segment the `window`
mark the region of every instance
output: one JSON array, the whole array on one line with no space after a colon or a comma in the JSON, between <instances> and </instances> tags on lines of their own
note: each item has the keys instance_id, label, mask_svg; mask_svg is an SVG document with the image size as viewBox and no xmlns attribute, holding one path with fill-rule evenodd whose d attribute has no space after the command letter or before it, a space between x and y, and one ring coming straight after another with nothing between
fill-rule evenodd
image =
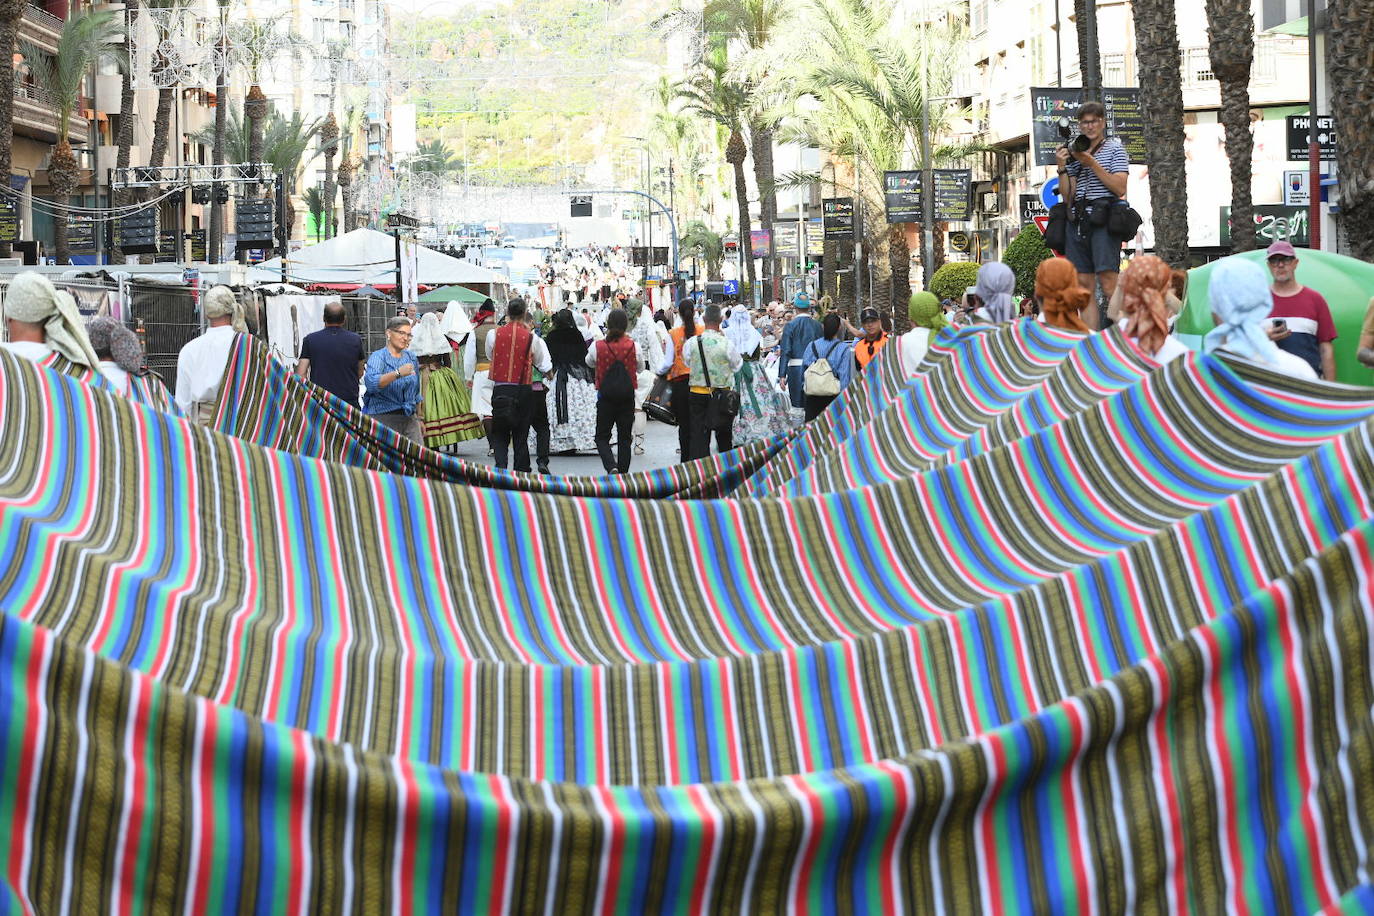
<instances>
[{"instance_id":1,"label":"window","mask_svg":"<svg viewBox=\"0 0 1374 916\"><path fill-rule=\"evenodd\" d=\"M971 0L970 9L970 29L973 35L977 35L986 31L988 19L988 0Z\"/></svg>"}]
</instances>

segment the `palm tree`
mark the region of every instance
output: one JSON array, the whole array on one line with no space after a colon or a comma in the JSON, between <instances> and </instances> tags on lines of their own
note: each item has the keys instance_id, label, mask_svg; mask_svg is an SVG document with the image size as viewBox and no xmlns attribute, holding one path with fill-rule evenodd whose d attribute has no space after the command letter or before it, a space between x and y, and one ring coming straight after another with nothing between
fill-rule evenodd
<instances>
[{"instance_id":1,"label":"palm tree","mask_svg":"<svg viewBox=\"0 0 1374 916\"><path fill-rule=\"evenodd\" d=\"M685 225L679 240L679 244L682 250L691 254L692 258L699 258L706 263L706 278L719 277L724 250L721 236L710 229L701 221L693 220Z\"/></svg>"},{"instance_id":2,"label":"palm tree","mask_svg":"<svg viewBox=\"0 0 1374 916\"><path fill-rule=\"evenodd\" d=\"M56 101L58 118L57 140L50 155L48 179L57 208L54 217L54 243L58 264L69 263L67 207L78 186L80 168L70 144L71 121L80 100L83 82L93 66L108 60L126 69L128 61L121 18L113 12L88 10L75 14L64 23L56 58L51 58L35 47L25 44L23 52L37 81L51 91Z\"/></svg>"},{"instance_id":3,"label":"palm tree","mask_svg":"<svg viewBox=\"0 0 1374 916\"><path fill-rule=\"evenodd\" d=\"M261 160L271 165L276 173L282 176L287 190L286 212L282 214L284 225L293 227L295 213L291 195L295 193L297 179L302 166L310 159L306 155L319 128L319 121L307 121L296 111L288 118L270 109L264 123ZM225 123L224 142L225 153L238 161L247 161L251 138L237 112L230 111ZM215 127L210 125L192 135L191 139L203 144L213 143Z\"/></svg>"},{"instance_id":4,"label":"palm tree","mask_svg":"<svg viewBox=\"0 0 1374 916\"><path fill-rule=\"evenodd\" d=\"M129 168L134 135L134 117L121 117L116 142L117 148L116 169ZM129 114L135 110L135 90L133 80L133 66L125 67L121 75L120 112ZM128 31L125 37L125 54L130 55L134 32L137 27L139 0L125 0ZM122 188L113 193L113 203L117 206L127 205L132 199L132 189Z\"/></svg>"},{"instance_id":5,"label":"palm tree","mask_svg":"<svg viewBox=\"0 0 1374 916\"><path fill-rule=\"evenodd\" d=\"M2 83L7 86L12 86L15 79L13 67L13 52L15 48L19 25L27 0L0 0L0 47L3 51L3 60L0 64L0 72L7 74ZM14 96L12 91L0 92L0 175L7 176L12 173L13 109ZM0 257L11 257L11 242L0 240Z\"/></svg>"},{"instance_id":6,"label":"palm tree","mask_svg":"<svg viewBox=\"0 0 1374 916\"><path fill-rule=\"evenodd\" d=\"M326 116L319 131L320 147L325 163L325 180L323 196L324 210L323 237L327 239L333 236L333 204L336 192L334 169L334 158L338 150L338 142L340 131L338 123L332 110Z\"/></svg>"},{"instance_id":7,"label":"palm tree","mask_svg":"<svg viewBox=\"0 0 1374 916\"><path fill-rule=\"evenodd\" d=\"M1220 83L1221 99L1220 119L1224 127L1226 148L1231 174L1231 237L1233 251L1247 251L1255 248L1256 228L1253 217L1252 178L1253 136L1251 131L1249 85L1254 54L1254 23L1249 0L1205 0L1208 23L1209 55L1212 71Z\"/></svg>"},{"instance_id":8,"label":"palm tree","mask_svg":"<svg viewBox=\"0 0 1374 916\"><path fill-rule=\"evenodd\" d=\"M314 222L315 228L315 242L321 241L326 237L323 230L326 209L324 196L319 187L313 185L306 188L302 196L304 202Z\"/></svg>"},{"instance_id":9,"label":"palm tree","mask_svg":"<svg viewBox=\"0 0 1374 916\"><path fill-rule=\"evenodd\" d=\"M405 165L407 169L414 172L423 171L442 176L458 170L462 165L458 157L440 138L418 143L414 153L407 158Z\"/></svg>"},{"instance_id":10,"label":"palm tree","mask_svg":"<svg viewBox=\"0 0 1374 916\"><path fill-rule=\"evenodd\" d=\"M212 147L212 162L216 167L225 164L225 137L229 108L228 100L229 62L229 30L228 23L229 7L228 0L219 0L218 10L220 19L217 53L215 104L215 132ZM224 221L224 207L217 192L212 198L207 256L210 264L219 264L223 243Z\"/></svg>"},{"instance_id":11,"label":"palm tree","mask_svg":"<svg viewBox=\"0 0 1374 916\"><path fill-rule=\"evenodd\" d=\"M1080 85L1089 90L1084 97L1092 96L1092 88L1099 90L1093 100L1099 100L1101 83L1099 46L1096 39L1097 29L1097 0L1074 0L1074 5L1080 76Z\"/></svg>"},{"instance_id":12,"label":"palm tree","mask_svg":"<svg viewBox=\"0 0 1374 916\"><path fill-rule=\"evenodd\" d=\"M1370 66L1369 51L1374 45L1374 0L1328 0L1329 25L1327 51L1330 84L1334 90L1331 94L1331 113L1335 119L1337 169L1340 176L1339 191L1342 229L1353 256L1366 261L1374 260L1374 137L1366 105L1374 90L1374 70Z\"/></svg>"},{"instance_id":13,"label":"palm tree","mask_svg":"<svg viewBox=\"0 0 1374 916\"><path fill-rule=\"evenodd\" d=\"M1184 115L1181 85L1181 64L1173 0L1135 0L1134 9L1141 105L1145 134L1151 139L1146 148L1155 237L1155 253L1170 264L1186 268L1189 259L1187 197L1184 140Z\"/></svg>"},{"instance_id":14,"label":"palm tree","mask_svg":"<svg viewBox=\"0 0 1374 916\"><path fill-rule=\"evenodd\" d=\"M230 25L230 39L237 55L242 62L250 84L244 99L244 117L249 127L249 140L246 158L235 160L245 162L261 162L263 153L263 132L270 103L259 85L263 71L284 51L298 59L303 40L289 28L290 20L286 13L264 18L252 18Z\"/></svg>"},{"instance_id":15,"label":"palm tree","mask_svg":"<svg viewBox=\"0 0 1374 916\"><path fill-rule=\"evenodd\" d=\"M693 75L679 85L678 90L684 109L701 115L717 123L729 133L724 157L734 170L736 198L739 216L738 232L741 252L749 252L751 222L749 216L748 190L743 164L749 153L742 136L743 120L748 100L746 90L727 76L727 65L723 52L714 51L706 57ZM753 257L743 256L751 293L757 281Z\"/></svg>"},{"instance_id":16,"label":"palm tree","mask_svg":"<svg viewBox=\"0 0 1374 916\"><path fill-rule=\"evenodd\" d=\"M175 90L171 85L159 89L152 136L147 165L152 168L161 168L169 148ZM171 40L175 26L158 18L157 23L158 49L153 53L161 62L163 55L162 44ZM172 11L173 16L186 11L185 0L148 0L148 9ZM160 63L156 66L161 69L164 64Z\"/></svg>"}]
</instances>

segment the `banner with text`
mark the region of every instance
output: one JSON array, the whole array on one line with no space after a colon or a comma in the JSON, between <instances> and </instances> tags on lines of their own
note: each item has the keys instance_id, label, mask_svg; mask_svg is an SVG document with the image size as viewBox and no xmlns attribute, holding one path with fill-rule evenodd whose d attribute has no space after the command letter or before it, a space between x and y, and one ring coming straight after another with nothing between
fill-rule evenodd
<instances>
[{"instance_id":1,"label":"banner with text","mask_svg":"<svg viewBox=\"0 0 1374 916\"><path fill-rule=\"evenodd\" d=\"M934 195L934 219L938 221L968 221L971 217L972 172L967 169L934 169L933 173ZM909 223L922 221L922 171L890 171L884 173L885 210L888 223Z\"/></svg>"},{"instance_id":2,"label":"banner with text","mask_svg":"<svg viewBox=\"0 0 1374 916\"><path fill-rule=\"evenodd\" d=\"M855 238L855 222L854 201L853 197L823 199L824 240L851 240Z\"/></svg>"},{"instance_id":3,"label":"banner with text","mask_svg":"<svg viewBox=\"0 0 1374 916\"><path fill-rule=\"evenodd\" d=\"M1067 141L1060 132L1060 120L1065 119L1072 138L1078 136L1077 110L1083 103L1082 88L1031 88L1032 120L1032 153L1034 165L1055 165L1055 150ZM1107 134L1123 141L1131 163L1143 163L1145 159L1145 133L1138 88L1104 88L1100 91L1107 118Z\"/></svg>"}]
</instances>

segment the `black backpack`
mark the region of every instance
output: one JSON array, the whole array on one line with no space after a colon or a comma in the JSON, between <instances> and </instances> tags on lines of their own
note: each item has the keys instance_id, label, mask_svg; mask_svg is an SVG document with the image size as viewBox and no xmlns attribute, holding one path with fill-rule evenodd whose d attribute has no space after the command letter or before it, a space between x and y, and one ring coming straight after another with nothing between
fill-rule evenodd
<instances>
[{"instance_id":1,"label":"black backpack","mask_svg":"<svg viewBox=\"0 0 1374 916\"><path fill-rule=\"evenodd\" d=\"M633 399L637 387L621 359L615 357L610 345L608 343L598 356L599 359L614 358L614 361L606 371L598 388L601 398L611 401L627 401Z\"/></svg>"}]
</instances>

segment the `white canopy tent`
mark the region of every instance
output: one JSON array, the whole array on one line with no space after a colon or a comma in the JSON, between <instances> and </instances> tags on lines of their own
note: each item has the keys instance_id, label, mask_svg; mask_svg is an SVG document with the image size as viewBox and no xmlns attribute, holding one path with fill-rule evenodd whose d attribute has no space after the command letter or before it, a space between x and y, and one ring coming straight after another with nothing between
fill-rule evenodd
<instances>
[{"instance_id":1,"label":"white canopy tent","mask_svg":"<svg viewBox=\"0 0 1374 916\"><path fill-rule=\"evenodd\" d=\"M394 236L369 228L360 228L332 239L291 253L286 266L286 282L301 285L309 284L370 285L385 289L393 288L396 280ZM508 280L502 273L418 245L417 278L419 284L432 287L459 284L499 299L504 297ZM261 263L250 271L250 279L257 282L282 282L282 259L275 258Z\"/></svg>"}]
</instances>

